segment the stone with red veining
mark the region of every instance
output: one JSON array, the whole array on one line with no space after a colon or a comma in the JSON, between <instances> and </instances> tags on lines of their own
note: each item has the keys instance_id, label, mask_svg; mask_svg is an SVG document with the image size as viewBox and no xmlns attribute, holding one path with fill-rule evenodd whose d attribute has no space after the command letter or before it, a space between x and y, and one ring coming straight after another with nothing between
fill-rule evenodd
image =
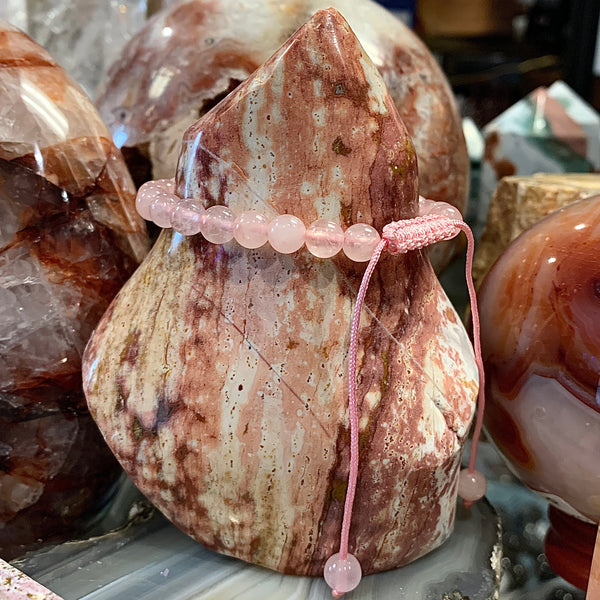
<instances>
[{"instance_id":1,"label":"stone with red veining","mask_svg":"<svg viewBox=\"0 0 600 600\"><path fill-rule=\"evenodd\" d=\"M0 101L3 107L0 119L0 453L0 554L10 559L42 540L64 536L78 519L102 503L120 471L87 412L81 384L81 354L93 328L115 294L146 253L148 241L144 223L134 212L135 189L123 160L91 103L52 58L23 33L5 24L0 24Z\"/></svg>"},{"instance_id":2,"label":"stone with red veining","mask_svg":"<svg viewBox=\"0 0 600 600\"><path fill-rule=\"evenodd\" d=\"M501 255L484 280L480 292L482 343L487 385L486 427L501 451L524 482L569 514L597 523L600 519L600 469L597 462L600 449L600 286L600 195L568 205L553 213L523 233Z\"/></svg>"},{"instance_id":3,"label":"stone with red veining","mask_svg":"<svg viewBox=\"0 0 600 600\"><path fill-rule=\"evenodd\" d=\"M337 550L349 467L346 364L352 303L364 267L339 255L333 259L316 259L305 248L291 255L278 254L267 247L249 251L233 242L220 246L164 230L145 263L128 282L101 321L85 352L84 385L90 409L117 457L138 486L176 525L209 548L288 573L320 575L326 559ZM253 208L269 215L292 213L308 224L319 217L334 220L345 228L360 221L380 229L391 220L415 215L417 208L416 159L412 143L380 76L340 13L332 9L319 12L249 79L186 132L182 143L176 189L209 205L228 204L236 213ZM423 253L415 252L400 257L384 256L372 279L361 324L359 360L360 470L349 545L367 574L404 565L440 545L452 531L460 454L473 411L478 379L468 338Z\"/></svg>"},{"instance_id":4,"label":"stone with red veining","mask_svg":"<svg viewBox=\"0 0 600 600\"><path fill-rule=\"evenodd\" d=\"M230 0L194 0L183 4L177 4L156 16L125 48L120 60L113 66L98 102L100 113L123 150L139 184L150 178L170 177L174 175L181 136L192 123L239 83L247 78L288 36L317 10L330 6L339 10L350 23L374 64L379 69L416 148L420 169L419 192L426 197L451 203L465 212L468 189L468 159L459 116L451 91L435 59L414 33L378 4L369 0L291 0L279 1L249 0L241 3ZM437 271L449 260L452 244L444 243L432 249L431 259Z\"/></svg>"}]
</instances>

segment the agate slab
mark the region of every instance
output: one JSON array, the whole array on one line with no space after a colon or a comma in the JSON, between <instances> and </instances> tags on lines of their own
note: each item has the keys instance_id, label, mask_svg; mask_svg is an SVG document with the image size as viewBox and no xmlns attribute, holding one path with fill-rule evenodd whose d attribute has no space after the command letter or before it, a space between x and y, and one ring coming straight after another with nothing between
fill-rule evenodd
<instances>
[{"instance_id":1,"label":"agate slab","mask_svg":"<svg viewBox=\"0 0 600 600\"><path fill-rule=\"evenodd\" d=\"M174 177L181 137L185 130L256 69L303 23L317 10L331 6L339 10L352 26L370 58L379 70L414 143L419 162L419 192L428 198L451 203L464 213L468 191L468 159L460 119L451 90L435 59L423 43L398 19L372 0L299 1L229 0L195 0L176 4L155 16L126 46L121 57L112 68L98 101L98 107L116 142L123 150L138 185L151 178ZM452 246L442 244L433 249L432 261L437 270L449 261Z\"/></svg>"},{"instance_id":2,"label":"agate slab","mask_svg":"<svg viewBox=\"0 0 600 600\"><path fill-rule=\"evenodd\" d=\"M487 381L486 427L499 448L521 480L562 510L581 519L596 523L600 520L600 470L598 459L600 452L600 328L600 196L596 196L573 203L551 214L516 239L501 256L489 272L480 290L482 345Z\"/></svg>"},{"instance_id":3,"label":"agate slab","mask_svg":"<svg viewBox=\"0 0 600 600\"><path fill-rule=\"evenodd\" d=\"M0 541L0 553L8 560L42 540L63 535L94 508L102 506L120 471L87 412L81 384L81 355L90 333L114 295L148 250L148 241L143 221L134 213L134 187L123 160L92 104L49 55L19 30L0 23L0 237Z\"/></svg>"},{"instance_id":4,"label":"agate slab","mask_svg":"<svg viewBox=\"0 0 600 600\"><path fill-rule=\"evenodd\" d=\"M200 236L186 237L164 230L148 257L111 304L87 346L84 361L84 384L90 409L109 445L137 486L176 525L209 548L287 573L321 575L325 560L337 550L349 463L346 363L352 302L364 267L343 257L319 260L305 250L284 256L266 247L248 251L234 243L214 246ZM292 213L307 223L323 217L346 227L360 221L380 229L391 220L414 216L418 207L415 150L379 73L338 11L330 9L319 12L250 78L185 133L177 175L178 193L210 205L223 203L238 211L254 208L270 214ZM440 545L452 532L461 450L470 424L477 388L477 373L468 337L422 252L405 255L383 258L372 279L360 334L358 394L360 398L360 474L349 546L367 574L405 565Z\"/></svg>"}]
</instances>

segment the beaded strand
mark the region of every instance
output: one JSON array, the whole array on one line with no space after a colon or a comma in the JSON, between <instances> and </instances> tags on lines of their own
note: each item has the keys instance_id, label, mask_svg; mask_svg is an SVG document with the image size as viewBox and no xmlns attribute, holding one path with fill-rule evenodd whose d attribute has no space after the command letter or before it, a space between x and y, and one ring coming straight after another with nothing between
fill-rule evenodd
<instances>
[{"instance_id":1,"label":"beaded strand","mask_svg":"<svg viewBox=\"0 0 600 600\"><path fill-rule=\"evenodd\" d=\"M207 241L217 244L225 243L234 239L243 247L254 250L268 242L274 250L286 254L294 253L305 245L310 253L319 258L331 258L341 251L350 259L357 262L367 262L381 238L379 234L372 226L362 223L353 224L344 232L339 224L325 219L318 219L306 227L300 219L290 214L278 215L270 222L265 215L253 210L246 211L236 216L230 208L222 205L215 205L206 209L192 199L180 199L174 192L174 181L162 179L145 183L140 187L136 200L136 208L141 216L164 228L171 228L182 235L191 236L200 233Z\"/></svg>"}]
</instances>

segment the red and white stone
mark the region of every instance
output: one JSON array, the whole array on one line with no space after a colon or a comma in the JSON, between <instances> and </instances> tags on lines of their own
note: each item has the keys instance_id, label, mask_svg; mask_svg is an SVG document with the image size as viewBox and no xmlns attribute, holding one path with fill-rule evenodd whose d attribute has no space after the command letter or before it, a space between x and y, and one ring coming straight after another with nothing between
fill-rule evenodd
<instances>
[{"instance_id":1,"label":"red and white stone","mask_svg":"<svg viewBox=\"0 0 600 600\"><path fill-rule=\"evenodd\" d=\"M213 245L200 236L180 237L165 229L147 259L104 316L85 352L85 385L89 406L111 447L135 483L176 525L209 548L288 573L322 575L326 560L337 551L349 465L346 364L352 306L364 268L340 253L328 260L317 259L305 247L293 254L280 254L268 246L249 251L237 244ZM336 222L344 230L361 221L380 231L390 221L416 216L418 209L416 158L412 143L380 75L342 17L331 9L319 12L248 80L184 133L177 176L177 195L202 201L207 208L224 203L237 215L253 209L269 217L292 214L308 225L321 218ZM398 256L384 255L375 271L363 311L359 343L360 467L349 548L367 574L401 566L439 546L452 532L461 452L471 420L477 391L477 374L469 339L423 252L411 252Z\"/></svg>"},{"instance_id":2,"label":"red and white stone","mask_svg":"<svg viewBox=\"0 0 600 600\"><path fill-rule=\"evenodd\" d=\"M450 203L465 211L468 193L469 163L459 114L450 88L433 55L409 28L379 4L370 0L283 0L275 2L260 0L194 0L177 4L155 16L126 46L119 61L113 66L98 102L100 113L125 153L139 184L148 179L174 176L182 133L201 115L248 77L303 23L317 10L332 6L346 18L382 77L414 143L419 162L419 191L425 197ZM453 242L435 246L429 254L437 271L449 261ZM261 160L256 169L269 169L269 161ZM329 191L316 188L313 193L322 193L326 204ZM309 82L308 94L322 93ZM316 112L310 119L320 119ZM273 120L282 116L274 113Z\"/></svg>"}]
</instances>

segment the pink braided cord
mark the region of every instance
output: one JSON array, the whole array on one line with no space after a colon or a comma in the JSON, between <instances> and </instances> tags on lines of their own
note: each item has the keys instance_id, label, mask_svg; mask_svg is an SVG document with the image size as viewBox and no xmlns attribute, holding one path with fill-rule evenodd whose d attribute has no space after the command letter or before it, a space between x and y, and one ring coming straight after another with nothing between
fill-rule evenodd
<instances>
[{"instance_id":1,"label":"pink braided cord","mask_svg":"<svg viewBox=\"0 0 600 600\"><path fill-rule=\"evenodd\" d=\"M384 249L393 254L398 254L423 248L437 242L451 239L463 231L467 237L466 277L472 312L474 347L475 358L480 380L478 399L479 410L472 443L469 472L473 472L482 423L484 404L484 376L479 335L480 331L479 318L474 286L471 274L474 249L474 240L471 230L463 221L446 217L441 215L430 214L410 219L390 223L383 228L382 238L373 253L363 276L354 308L351 327L349 353L349 411L350 433L350 465L340 541L340 559L345 560L348 554L348 545L353 506L356 490L359 461L359 446L358 413L356 395L356 366L360 317L366 294L372 275Z\"/></svg>"}]
</instances>

